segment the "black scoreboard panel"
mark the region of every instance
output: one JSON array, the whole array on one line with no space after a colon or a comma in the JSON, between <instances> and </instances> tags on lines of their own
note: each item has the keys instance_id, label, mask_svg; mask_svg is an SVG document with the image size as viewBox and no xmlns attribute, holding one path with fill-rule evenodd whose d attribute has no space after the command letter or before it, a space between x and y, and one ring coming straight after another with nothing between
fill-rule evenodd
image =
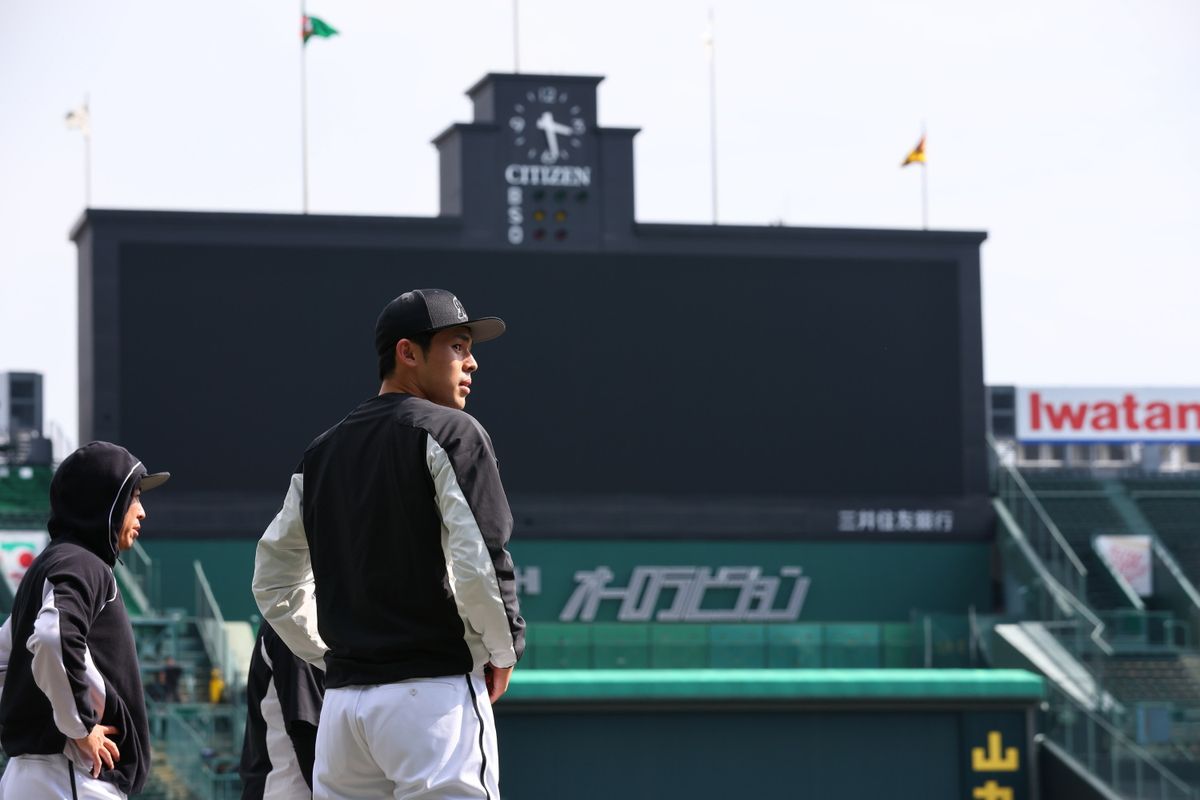
<instances>
[{"instance_id":1,"label":"black scoreboard panel","mask_svg":"<svg viewBox=\"0 0 1200 800\"><path fill-rule=\"evenodd\" d=\"M610 253L543 254L517 251L128 243L120 245L118 284L119 430L123 443L154 467L173 470L178 490L282 492L307 443L378 389L372 327L383 304L405 289L439 285L457 292L470 314L503 316L510 332L475 349L481 365L468 408L491 432L510 493L679 495L946 496L964 492L962 337L957 262Z\"/></svg>"}]
</instances>

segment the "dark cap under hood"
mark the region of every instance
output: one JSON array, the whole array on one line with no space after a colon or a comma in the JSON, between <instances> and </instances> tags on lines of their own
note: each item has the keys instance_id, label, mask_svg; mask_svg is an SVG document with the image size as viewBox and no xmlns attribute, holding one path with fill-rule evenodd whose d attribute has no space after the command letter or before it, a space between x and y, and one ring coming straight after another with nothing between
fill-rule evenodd
<instances>
[{"instance_id":1,"label":"dark cap under hood","mask_svg":"<svg viewBox=\"0 0 1200 800\"><path fill-rule=\"evenodd\" d=\"M47 526L51 538L69 537L77 541L110 565L114 564L118 554L118 536L136 486L146 491L162 484L170 477L168 472L149 474L143 464L123 447L106 442L96 441L81 447L66 458L57 469L50 485L51 516Z\"/></svg>"}]
</instances>

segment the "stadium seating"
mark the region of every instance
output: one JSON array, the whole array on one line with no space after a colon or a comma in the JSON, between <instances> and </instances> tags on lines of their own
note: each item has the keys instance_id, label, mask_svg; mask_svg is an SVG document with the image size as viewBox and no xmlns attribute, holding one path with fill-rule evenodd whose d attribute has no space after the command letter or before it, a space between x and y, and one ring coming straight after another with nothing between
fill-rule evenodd
<instances>
[{"instance_id":1,"label":"stadium seating","mask_svg":"<svg viewBox=\"0 0 1200 800\"><path fill-rule=\"evenodd\" d=\"M1194 584L1200 584L1200 481L1194 478L1139 475L1128 475L1108 480L1052 470L1021 472L1028 485L1089 572L1100 577L1106 568L1095 553L1091 543L1094 536L1104 534L1156 533ZM1093 579L1088 581L1088 600L1093 607L1100 610L1124 607L1129 605L1110 580ZM1116 506L1116 501L1133 502L1149 527L1145 530L1134 530Z\"/></svg>"},{"instance_id":2,"label":"stadium seating","mask_svg":"<svg viewBox=\"0 0 1200 800\"><path fill-rule=\"evenodd\" d=\"M1095 656L1087 660L1101 686L1121 703L1125 717L1112 720L1133 740L1176 773L1200 786L1200 654L1185 649L1176 611L1136 612L1102 571L1106 569L1092 547L1092 537L1102 534L1148 533L1158 536L1194 584L1200 579L1200 480L1190 477L1125 473L1100 477L1061 470L1022 471L1023 478L1089 572L1086 600L1108 624L1107 638L1118 650L1114 656ZM1146 601L1151 609L1157 608L1154 597Z\"/></svg>"},{"instance_id":3,"label":"stadium seating","mask_svg":"<svg viewBox=\"0 0 1200 800\"><path fill-rule=\"evenodd\" d=\"M1077 474L1060 470L1030 470L1022 469L1021 474L1029 488L1041 497L1057 492L1081 493L1102 492L1103 487L1100 481L1090 474Z\"/></svg>"},{"instance_id":4,"label":"stadium seating","mask_svg":"<svg viewBox=\"0 0 1200 800\"><path fill-rule=\"evenodd\" d=\"M1195 584L1200 583L1200 488L1193 496L1163 495L1137 492L1133 494L1139 508L1152 525L1190 580Z\"/></svg>"},{"instance_id":5,"label":"stadium seating","mask_svg":"<svg viewBox=\"0 0 1200 800\"><path fill-rule=\"evenodd\" d=\"M1110 581L1103 578L1107 569L1093 549L1092 540L1096 534L1129 533L1126 525L1106 494L1096 491L1068 493L1060 487L1035 489L1042 505L1088 571L1089 577L1087 589L1089 604L1098 609L1118 608L1128 606L1128 602Z\"/></svg>"},{"instance_id":6,"label":"stadium seating","mask_svg":"<svg viewBox=\"0 0 1200 800\"><path fill-rule=\"evenodd\" d=\"M1138 702L1153 701L1170 701L1182 704L1200 705L1200 672L1194 671L1192 662L1176 653L1157 656L1137 655L1113 657L1106 665L1105 685L1112 694L1128 705ZM1193 661L1200 657L1190 656Z\"/></svg>"},{"instance_id":7,"label":"stadium seating","mask_svg":"<svg viewBox=\"0 0 1200 800\"><path fill-rule=\"evenodd\" d=\"M1152 475L1124 476L1122 482L1128 492L1136 496L1142 493L1185 493L1200 496L1200 479L1190 474L1161 475Z\"/></svg>"}]
</instances>

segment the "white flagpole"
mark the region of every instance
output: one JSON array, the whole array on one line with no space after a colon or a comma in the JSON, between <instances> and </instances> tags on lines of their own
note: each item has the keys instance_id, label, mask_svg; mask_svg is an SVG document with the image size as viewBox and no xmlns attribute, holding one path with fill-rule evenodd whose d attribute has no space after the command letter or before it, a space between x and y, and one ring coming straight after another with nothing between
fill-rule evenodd
<instances>
[{"instance_id":1,"label":"white flagpole","mask_svg":"<svg viewBox=\"0 0 1200 800\"><path fill-rule=\"evenodd\" d=\"M708 29L706 39L706 47L709 63L710 135L711 181L711 193L712 221L714 225L718 223L718 189L717 130L716 91L715 50L715 27L714 12L711 6L708 13Z\"/></svg>"},{"instance_id":2,"label":"white flagpole","mask_svg":"<svg viewBox=\"0 0 1200 800\"><path fill-rule=\"evenodd\" d=\"M86 123L82 132L84 137L85 149L84 167L85 175L85 208L91 208L92 186L90 111L89 102L89 95L85 93L83 107Z\"/></svg>"},{"instance_id":3,"label":"white flagpole","mask_svg":"<svg viewBox=\"0 0 1200 800\"><path fill-rule=\"evenodd\" d=\"M91 175L91 134L89 100L89 96L86 92L82 105L68 112L66 116L66 124L69 129L79 130L84 139L84 156L83 163L85 198L84 209L91 207L91 186L92 182Z\"/></svg>"},{"instance_id":4,"label":"white flagpole","mask_svg":"<svg viewBox=\"0 0 1200 800\"><path fill-rule=\"evenodd\" d=\"M301 120L302 192L302 213L307 215L309 194L308 185L307 107L306 72L306 42L304 36L306 22L307 18L304 0L300 0L302 24L300 63Z\"/></svg>"},{"instance_id":5,"label":"white flagpole","mask_svg":"<svg viewBox=\"0 0 1200 800\"><path fill-rule=\"evenodd\" d=\"M520 73L519 58L519 0L513 0L513 43L514 73Z\"/></svg>"},{"instance_id":6,"label":"white flagpole","mask_svg":"<svg viewBox=\"0 0 1200 800\"><path fill-rule=\"evenodd\" d=\"M923 230L929 230L928 198L927 163L922 163L922 212Z\"/></svg>"},{"instance_id":7,"label":"white flagpole","mask_svg":"<svg viewBox=\"0 0 1200 800\"><path fill-rule=\"evenodd\" d=\"M925 158L921 163L922 185L922 223L924 231L929 229L928 194L928 183L927 179L928 167L928 155L926 151ZM926 135L926 127L923 120L922 125L921 141L925 143Z\"/></svg>"}]
</instances>

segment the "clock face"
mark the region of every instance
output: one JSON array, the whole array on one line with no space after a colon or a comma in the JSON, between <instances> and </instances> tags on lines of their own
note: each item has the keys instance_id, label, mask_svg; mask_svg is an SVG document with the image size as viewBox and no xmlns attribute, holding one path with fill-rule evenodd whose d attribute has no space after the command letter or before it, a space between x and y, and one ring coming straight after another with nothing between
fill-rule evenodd
<instances>
[{"instance_id":1,"label":"clock face","mask_svg":"<svg viewBox=\"0 0 1200 800\"><path fill-rule=\"evenodd\" d=\"M578 159L587 129L580 105L572 101L569 92L549 85L527 91L522 99L513 104L508 122L513 147L529 160L548 165L571 162L572 158Z\"/></svg>"}]
</instances>

